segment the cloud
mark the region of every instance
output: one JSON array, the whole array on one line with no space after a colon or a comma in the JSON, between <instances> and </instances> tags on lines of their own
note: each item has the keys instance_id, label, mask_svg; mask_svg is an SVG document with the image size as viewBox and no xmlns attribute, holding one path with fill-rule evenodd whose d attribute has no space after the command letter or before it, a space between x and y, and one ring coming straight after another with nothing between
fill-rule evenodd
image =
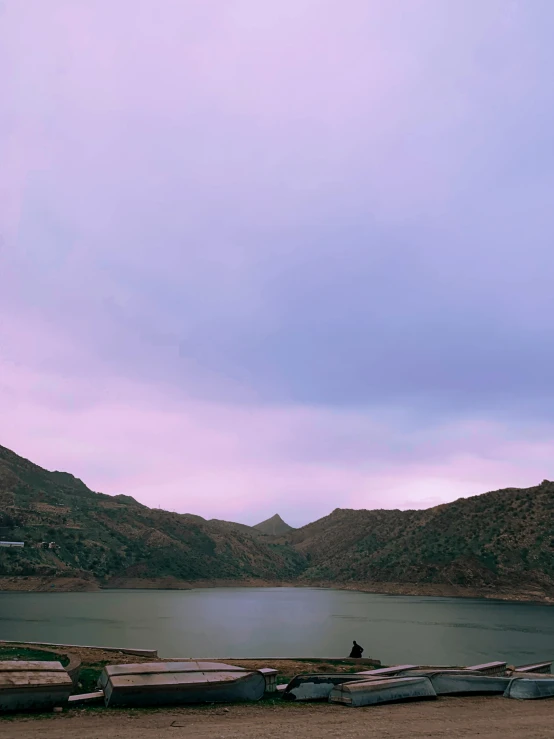
<instances>
[{"instance_id":1,"label":"cloud","mask_svg":"<svg viewBox=\"0 0 554 739\"><path fill-rule=\"evenodd\" d=\"M508 484L531 483L547 477L551 441L554 299L551 287L554 100L550 78L553 56L548 31L552 5L495 0L386 2L301 0L266 3L250 0L71 2L34 3L32 15L16 0L7 0L0 15L0 207L0 345L5 375L0 379L13 422L2 426L5 444L56 467L67 467L96 487L212 515L253 516L302 501L298 521L341 505L414 505Z\"/></svg>"},{"instance_id":2,"label":"cloud","mask_svg":"<svg viewBox=\"0 0 554 739\"><path fill-rule=\"evenodd\" d=\"M464 423L419 425L407 417L401 425L397 413L294 406L252 406L179 399L155 386L139 385L104 374L105 368L95 366L94 381L27 370L1 363L0 403L3 409L3 443L45 467L70 470L96 490L113 494L124 492L149 505L254 524L278 511L295 526L307 523L337 507L391 508L422 507L504 486L538 484L537 471L550 463L554 434L552 424L530 430L474 420Z\"/></svg>"}]
</instances>

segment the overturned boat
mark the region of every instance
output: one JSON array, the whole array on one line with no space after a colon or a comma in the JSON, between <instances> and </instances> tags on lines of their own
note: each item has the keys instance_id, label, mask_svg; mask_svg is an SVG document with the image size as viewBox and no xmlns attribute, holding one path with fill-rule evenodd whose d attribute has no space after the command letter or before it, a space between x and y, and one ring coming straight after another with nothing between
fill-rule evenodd
<instances>
[{"instance_id":1,"label":"overturned boat","mask_svg":"<svg viewBox=\"0 0 554 739\"><path fill-rule=\"evenodd\" d=\"M214 662L192 661L178 662L162 662L135 664L107 665L104 669L99 680L99 686L104 692L104 699L106 706L122 706L173 705L197 703L222 703L260 700L264 695L266 684L264 676L260 671L250 671L236 666Z\"/></svg>"},{"instance_id":2,"label":"overturned boat","mask_svg":"<svg viewBox=\"0 0 554 739\"><path fill-rule=\"evenodd\" d=\"M73 684L70 676L60 662L54 661L16 661L0 661L0 711L39 710L49 710L66 705L73 688Z\"/></svg>"},{"instance_id":3,"label":"overturned boat","mask_svg":"<svg viewBox=\"0 0 554 739\"><path fill-rule=\"evenodd\" d=\"M437 697L436 693L429 678L424 676L417 677L406 677L366 680L355 682L345 682L333 688L329 696L329 702L354 707L358 707L388 703L433 699Z\"/></svg>"},{"instance_id":4,"label":"overturned boat","mask_svg":"<svg viewBox=\"0 0 554 739\"><path fill-rule=\"evenodd\" d=\"M515 666L512 670L512 674L519 673L547 674L551 674L552 661L546 661L544 662L527 664L525 665Z\"/></svg>"},{"instance_id":5,"label":"overturned boat","mask_svg":"<svg viewBox=\"0 0 554 739\"><path fill-rule=\"evenodd\" d=\"M550 698L554 698L554 678L552 675L537 673L533 675L529 673L523 673L523 677L515 677L511 679L504 693L504 697L522 700L528 700Z\"/></svg>"},{"instance_id":6,"label":"overturned boat","mask_svg":"<svg viewBox=\"0 0 554 739\"><path fill-rule=\"evenodd\" d=\"M366 676L372 678L376 677L381 678L386 678L399 675L409 671L418 669L417 665L405 664L407 665L398 665L358 672L357 675Z\"/></svg>"},{"instance_id":7,"label":"overturned boat","mask_svg":"<svg viewBox=\"0 0 554 739\"><path fill-rule=\"evenodd\" d=\"M309 701L328 700L330 693L334 687L346 682L358 682L362 679L359 674L339 673L328 674L322 673L295 676L286 686L281 692L283 700L296 701Z\"/></svg>"},{"instance_id":8,"label":"overturned boat","mask_svg":"<svg viewBox=\"0 0 554 739\"><path fill-rule=\"evenodd\" d=\"M510 678L505 677L473 673L465 674L461 671L443 671L434 673L428 675L430 680L437 695L472 695L503 694L510 682Z\"/></svg>"},{"instance_id":9,"label":"overturned boat","mask_svg":"<svg viewBox=\"0 0 554 739\"><path fill-rule=\"evenodd\" d=\"M502 676L506 675L507 667L507 663L502 661L494 661L487 663L479 664L467 667L467 671L476 671L481 673L485 675L496 676Z\"/></svg>"},{"instance_id":10,"label":"overturned boat","mask_svg":"<svg viewBox=\"0 0 554 739\"><path fill-rule=\"evenodd\" d=\"M430 679L437 695L472 695L503 694L512 678L484 674L476 670L447 668L443 669L431 669L412 670L402 674L403 677L414 676L425 676Z\"/></svg>"}]
</instances>

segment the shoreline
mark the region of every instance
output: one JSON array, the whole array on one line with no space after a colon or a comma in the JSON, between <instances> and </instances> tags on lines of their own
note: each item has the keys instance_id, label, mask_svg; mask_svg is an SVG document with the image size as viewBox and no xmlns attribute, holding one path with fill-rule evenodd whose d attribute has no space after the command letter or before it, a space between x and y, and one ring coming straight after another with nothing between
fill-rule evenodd
<instances>
[{"instance_id":1,"label":"shoreline","mask_svg":"<svg viewBox=\"0 0 554 739\"><path fill-rule=\"evenodd\" d=\"M185 590L219 588L285 587L306 588L319 588L362 592L379 595L404 596L469 598L548 605L554 605L554 592L550 593L542 591L513 588L471 588L442 584L423 584L371 582L339 583L327 581L276 581L252 579L248 580L210 580L186 581L171 577L153 578L115 578L103 583L93 579L58 577L12 577L0 576L0 592L48 592L52 593L69 592L101 592L107 590L149 589L154 590Z\"/></svg>"}]
</instances>

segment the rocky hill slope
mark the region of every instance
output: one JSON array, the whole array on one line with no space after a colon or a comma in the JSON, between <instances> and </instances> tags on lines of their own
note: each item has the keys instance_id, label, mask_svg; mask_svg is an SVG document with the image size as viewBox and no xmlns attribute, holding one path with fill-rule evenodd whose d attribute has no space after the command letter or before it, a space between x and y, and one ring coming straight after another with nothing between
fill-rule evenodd
<instances>
[{"instance_id":1,"label":"rocky hill slope","mask_svg":"<svg viewBox=\"0 0 554 739\"><path fill-rule=\"evenodd\" d=\"M540 486L524 489L505 489L420 511L378 510L336 510L328 516L288 535L285 540L309 561L301 577L307 580L349 582L441 583L459 586L483 588L529 586L546 591L554 589L554 483L545 480Z\"/></svg>"},{"instance_id":2,"label":"rocky hill slope","mask_svg":"<svg viewBox=\"0 0 554 739\"><path fill-rule=\"evenodd\" d=\"M274 516L260 523L256 524L253 528L261 533L272 536L281 536L293 531L295 530L289 525L276 513Z\"/></svg>"},{"instance_id":3,"label":"rocky hill slope","mask_svg":"<svg viewBox=\"0 0 554 739\"><path fill-rule=\"evenodd\" d=\"M23 549L0 548L0 577L27 578L35 584L37 578L60 577L114 585L168 582L191 582L208 581L325 584L393 592L425 592L440 594L452 593L448 588L467 589L467 594L524 593L526 597L554 597L554 483L546 481L534 488L501 490L420 511L376 510L336 510L330 515L300 529L291 529L277 515L256 527L148 508L126 495L110 496L91 491L84 483L68 473L48 472L0 445L0 539L26 541ZM45 548L51 540L56 548Z\"/></svg>"},{"instance_id":4,"label":"rocky hill slope","mask_svg":"<svg viewBox=\"0 0 554 739\"><path fill-rule=\"evenodd\" d=\"M276 544L257 533L251 534L248 527L221 521L206 521L198 516L176 514L143 506L128 496L110 496L93 492L81 481L68 474L45 470L0 446L0 539L26 541L23 549L0 548L0 575L88 577L104 582L114 578L148 578L171 577L185 581L256 578L270 580L296 577L304 567L304 558L288 545ZM50 541L55 542L56 549L43 548Z\"/></svg>"}]
</instances>

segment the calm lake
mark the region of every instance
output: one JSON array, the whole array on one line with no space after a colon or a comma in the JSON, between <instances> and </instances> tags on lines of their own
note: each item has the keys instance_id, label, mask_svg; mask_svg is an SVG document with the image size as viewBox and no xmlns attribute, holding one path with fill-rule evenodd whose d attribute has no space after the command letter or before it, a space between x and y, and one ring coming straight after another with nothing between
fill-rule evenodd
<instances>
[{"instance_id":1,"label":"calm lake","mask_svg":"<svg viewBox=\"0 0 554 739\"><path fill-rule=\"evenodd\" d=\"M554 606L469 599L386 596L335 590L302 588L222 588L184 591L118 590L93 593L0 593L0 639L91 645L156 648L162 657L347 657L353 638L365 648L364 656L373 656L385 663L470 664L500 658L514 664L554 658Z\"/></svg>"}]
</instances>

